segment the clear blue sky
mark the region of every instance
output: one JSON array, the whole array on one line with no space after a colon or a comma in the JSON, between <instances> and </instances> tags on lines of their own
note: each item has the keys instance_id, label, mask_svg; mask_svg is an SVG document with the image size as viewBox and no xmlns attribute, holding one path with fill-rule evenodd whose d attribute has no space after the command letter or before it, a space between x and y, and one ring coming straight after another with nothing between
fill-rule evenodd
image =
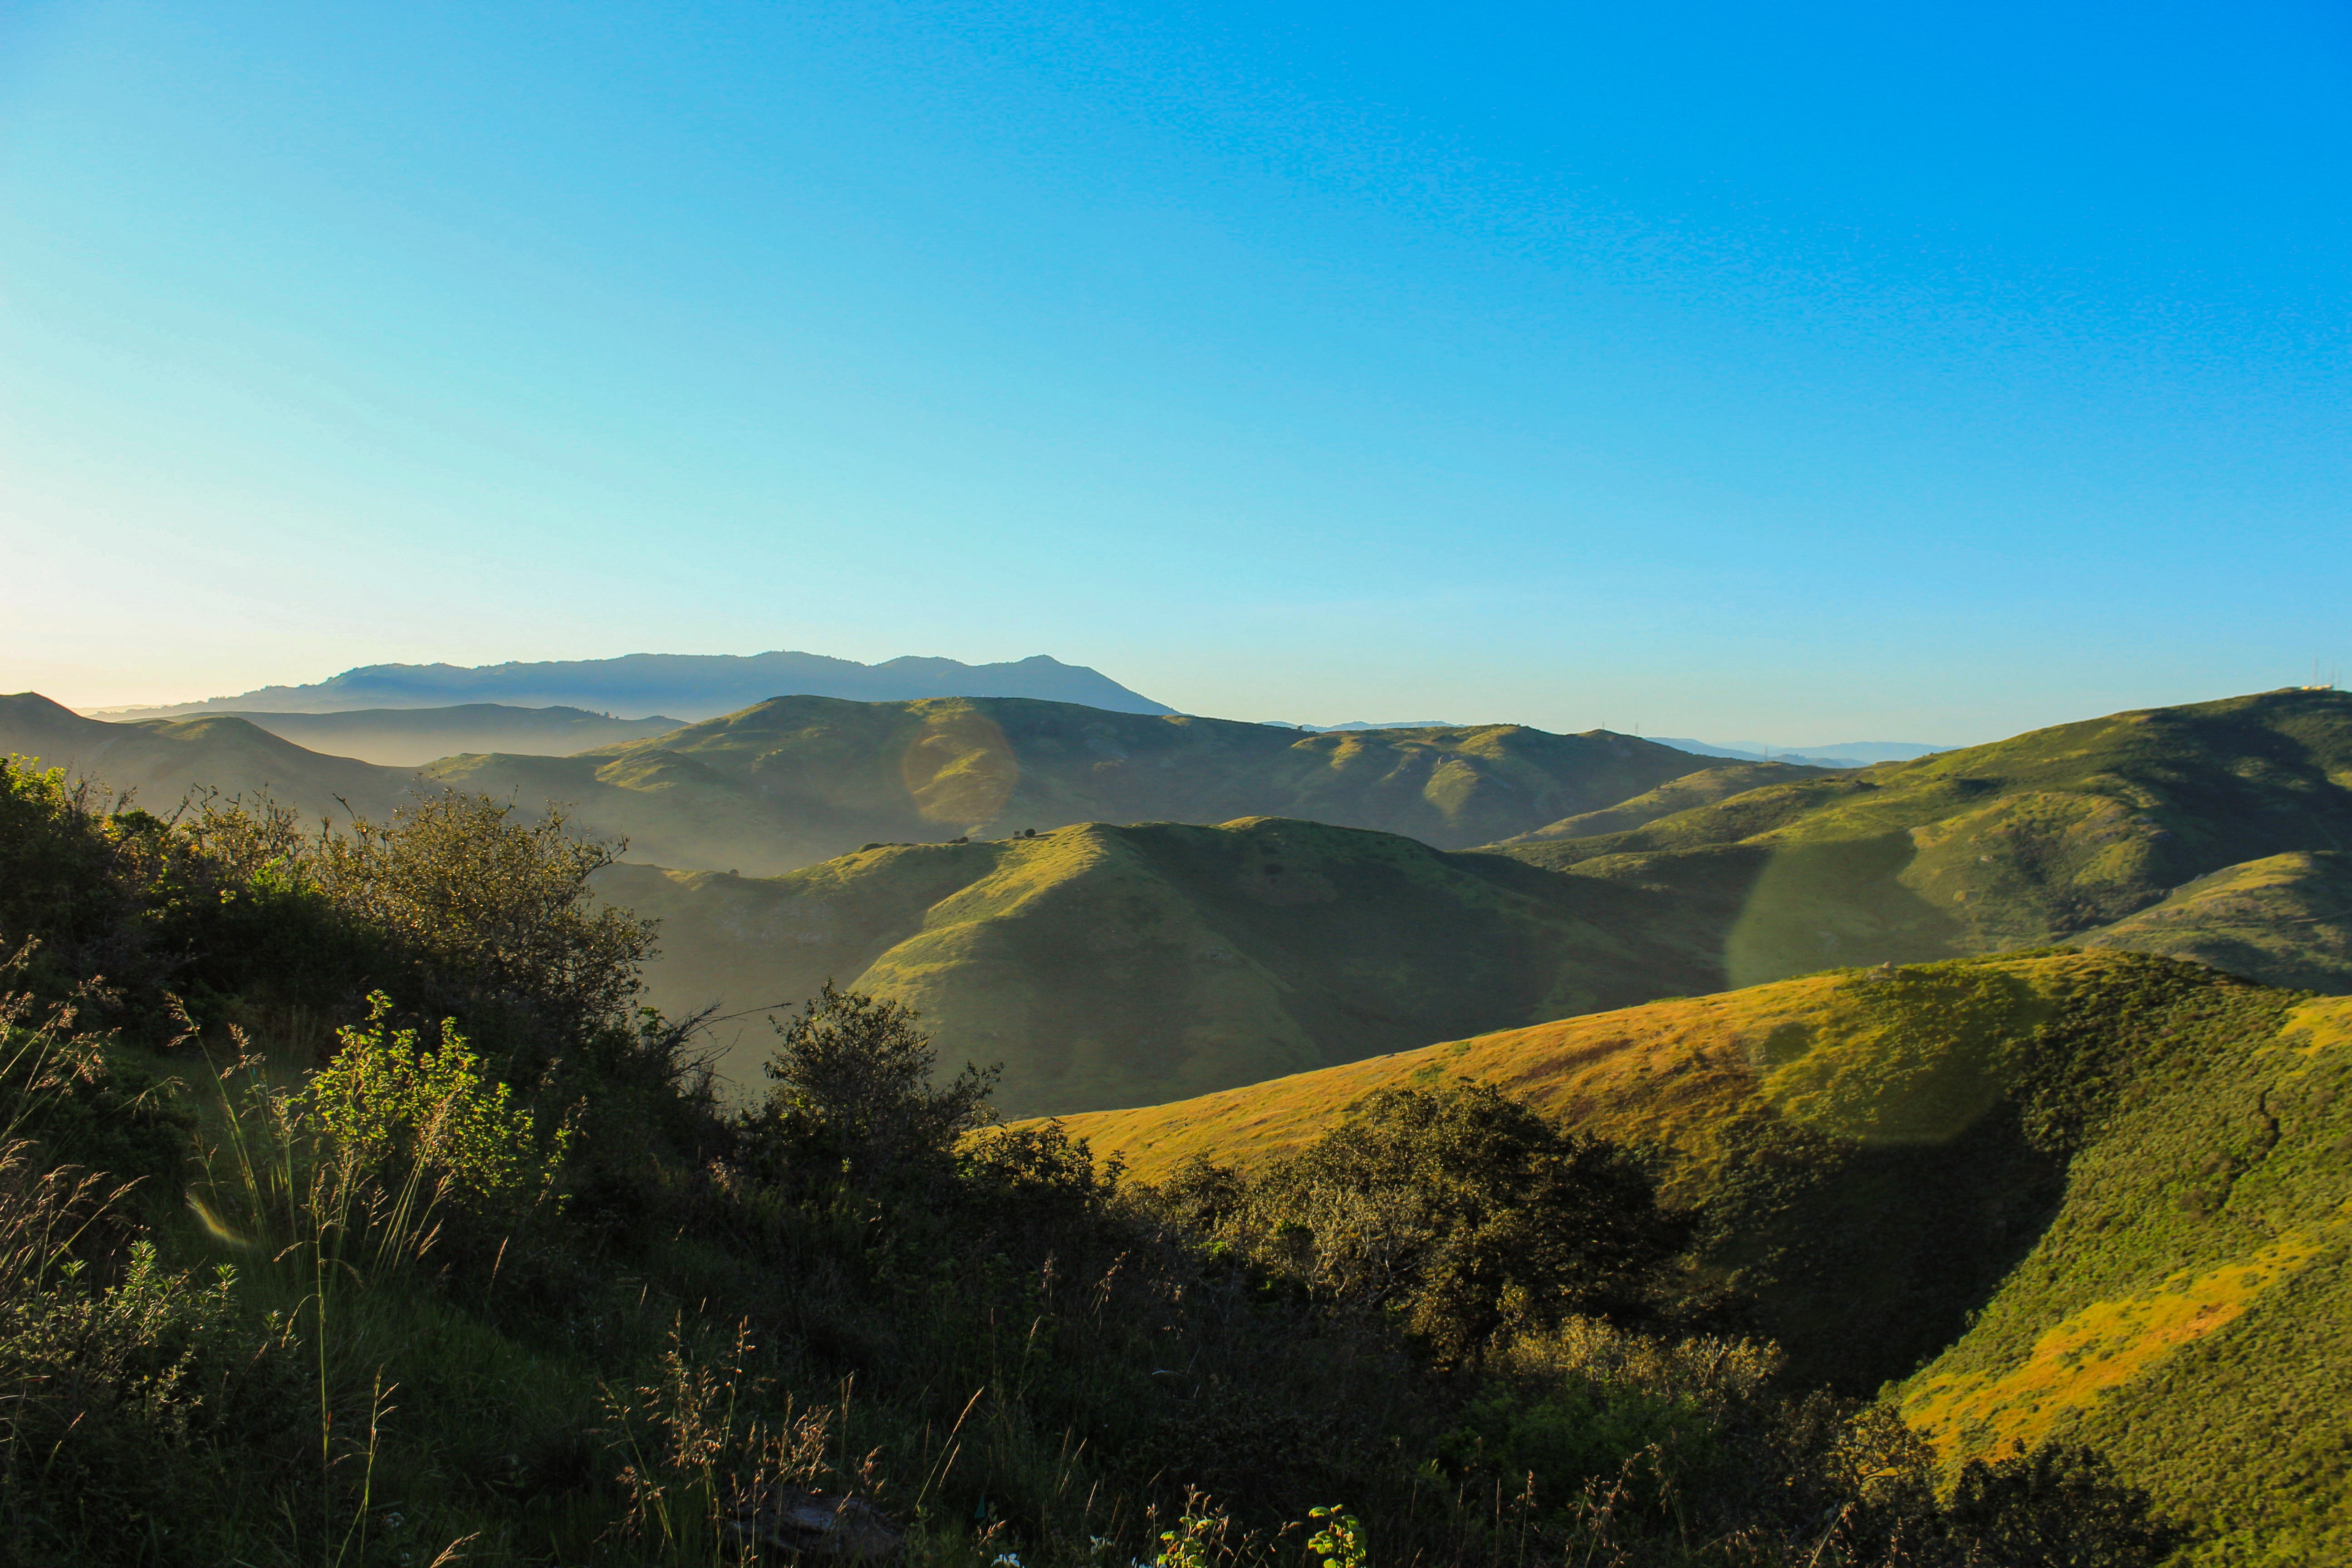
<instances>
[{"instance_id":1,"label":"clear blue sky","mask_svg":"<svg viewBox=\"0 0 2352 1568\"><path fill-rule=\"evenodd\" d=\"M2352 656L2346 623L2352 428L2352 13L2340 4L1279 5L256 5L22 4L0 11L0 681L84 705L205 696L384 659L451 661L796 647L857 658L1055 654L1192 711L1314 721L1433 716L1807 742L1868 737L1964 742L2089 712L2283 685Z\"/></svg>"}]
</instances>

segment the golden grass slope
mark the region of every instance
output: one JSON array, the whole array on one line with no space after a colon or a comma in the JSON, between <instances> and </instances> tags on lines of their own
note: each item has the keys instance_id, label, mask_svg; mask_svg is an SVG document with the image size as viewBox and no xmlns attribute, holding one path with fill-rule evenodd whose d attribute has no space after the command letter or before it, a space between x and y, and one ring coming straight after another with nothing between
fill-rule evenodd
<instances>
[{"instance_id":1,"label":"golden grass slope","mask_svg":"<svg viewBox=\"0 0 2352 1568\"><path fill-rule=\"evenodd\" d=\"M1948 1141L1982 1115L2000 1089L1986 1057L1996 1036L2047 1016L2052 995L2105 963L2100 955L2066 953L1898 972L1893 980L1866 972L1838 971L1710 995L1659 1001L1442 1043L1168 1104L1066 1116L1066 1126L1148 1180L1163 1177L1198 1155L1246 1169L1276 1159L1318 1136L1347 1105L1379 1087L1466 1079L1488 1083L1582 1131L1660 1144L1674 1152L1669 1192L1692 1202L1702 1198L1728 1158L1727 1129L1740 1115L1786 1118L1861 1141ZM1903 987L1906 1005L1894 1011L1876 1005L1890 984Z\"/></svg>"},{"instance_id":2,"label":"golden grass slope","mask_svg":"<svg viewBox=\"0 0 2352 1568\"><path fill-rule=\"evenodd\" d=\"M2196 1562L2328 1565L2352 1561L2352 999L2330 998L2269 1009L2273 1028L2246 1028L2228 1049L2209 1039L2167 1079L2125 1099L2102 1137L2072 1163L2063 1205L1968 1333L1903 1386L1904 1408L1955 1460L2054 1438L2093 1443L2168 1501L2218 1527Z\"/></svg>"},{"instance_id":3,"label":"golden grass slope","mask_svg":"<svg viewBox=\"0 0 2352 1568\"><path fill-rule=\"evenodd\" d=\"M1163 1106L1066 1118L1067 1127L1150 1179L1197 1155L1248 1167L1301 1145L1370 1088L1466 1076L1500 1085L1576 1127L1660 1148L1669 1194L1710 1215L1698 1275L1753 1293L1760 1328L1787 1342L1798 1368L1864 1393L1893 1378L1905 1411L1955 1462L2055 1438L2093 1442L2168 1506L2215 1524L2200 1563L2334 1564L2352 1561L2352 998L2309 998L2173 961L2119 952L2061 951L1897 969L1845 971L1489 1034Z\"/></svg>"}]
</instances>

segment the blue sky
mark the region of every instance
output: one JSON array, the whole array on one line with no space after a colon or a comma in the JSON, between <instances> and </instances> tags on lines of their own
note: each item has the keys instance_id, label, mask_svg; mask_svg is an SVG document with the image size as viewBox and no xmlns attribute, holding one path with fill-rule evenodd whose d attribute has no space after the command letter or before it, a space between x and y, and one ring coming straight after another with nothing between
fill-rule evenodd
<instances>
[{"instance_id":1,"label":"blue sky","mask_svg":"<svg viewBox=\"0 0 2352 1568\"><path fill-rule=\"evenodd\" d=\"M2352 14L2340 5L1687 4L1465 7L1295 5L260 5L24 4L0 11L0 679L86 705L200 697L375 662L590 657L641 650L1064 658L1192 711L1306 721L1432 716L1808 743L1864 737L1964 742L2087 713L2282 685L2345 661L2352 439Z\"/></svg>"}]
</instances>

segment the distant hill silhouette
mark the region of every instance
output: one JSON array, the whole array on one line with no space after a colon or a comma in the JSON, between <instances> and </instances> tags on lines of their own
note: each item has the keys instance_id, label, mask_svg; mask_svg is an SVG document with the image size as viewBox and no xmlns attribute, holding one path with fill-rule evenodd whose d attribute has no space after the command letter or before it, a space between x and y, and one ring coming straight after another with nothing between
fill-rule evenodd
<instances>
[{"instance_id":1,"label":"distant hill silhouette","mask_svg":"<svg viewBox=\"0 0 2352 1568\"><path fill-rule=\"evenodd\" d=\"M1953 748L1913 742L1844 742L1796 748L1773 747L1759 742L1717 742L1688 738L1654 737L1661 743L1698 753L1749 762L1768 761L1831 767L1858 766L1884 761L1913 760Z\"/></svg>"},{"instance_id":2,"label":"distant hill silhouette","mask_svg":"<svg viewBox=\"0 0 2352 1568\"><path fill-rule=\"evenodd\" d=\"M113 718L181 717L198 712L339 712L357 710L491 703L530 707L572 706L629 718L674 713L691 720L711 717L780 695L814 695L868 701L962 696L1021 697L1078 703L1117 711L1163 714L1173 711L1087 667L1068 666L1043 654L1013 662L971 666L950 658L904 657L872 665L803 652L773 651L751 656L636 654L604 659L509 663L481 667L390 664L357 668L312 685L271 687L198 703L108 712Z\"/></svg>"},{"instance_id":3,"label":"distant hill silhouette","mask_svg":"<svg viewBox=\"0 0 2352 1568\"><path fill-rule=\"evenodd\" d=\"M564 710L470 707L318 715L228 715L110 722L82 717L32 693L0 700L0 748L140 790L143 803L168 806L192 787L270 795L314 816L381 816L419 790L449 786L513 801L528 812L562 802L579 831L628 842L632 860L772 875L826 859L871 842L931 842L1089 822L1214 821L1276 815L1407 834L1443 847L1463 847L1607 805L1703 766L1700 759L1605 731L1568 737L1513 725L1313 734L1240 721L1129 713L1021 699L935 699L877 704L814 697L781 698L680 729ZM468 736L475 743L417 768L380 765L303 749L263 727L309 733L320 744L401 743ZM652 727L663 731L646 739L554 756L565 735ZM534 728L530 752L481 749L493 729Z\"/></svg>"}]
</instances>

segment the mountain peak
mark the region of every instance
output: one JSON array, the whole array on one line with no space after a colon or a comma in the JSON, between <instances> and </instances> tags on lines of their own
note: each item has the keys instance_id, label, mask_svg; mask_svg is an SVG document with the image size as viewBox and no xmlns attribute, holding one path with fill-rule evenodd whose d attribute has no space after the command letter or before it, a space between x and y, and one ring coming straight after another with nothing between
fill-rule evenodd
<instances>
[{"instance_id":1,"label":"mountain peak","mask_svg":"<svg viewBox=\"0 0 2352 1568\"><path fill-rule=\"evenodd\" d=\"M1124 712L1166 714L1175 711L1089 668L1039 654L1015 661L972 665L940 657L904 656L872 665L808 652L774 650L748 656L637 653L604 659L509 662L474 667L395 663L357 667L311 685L275 686L200 702L108 713L117 719L187 716L205 712L326 712L485 703L526 707L570 706L635 719L666 712L691 721L733 711L774 696L807 695L879 702L936 697L1029 697Z\"/></svg>"}]
</instances>

